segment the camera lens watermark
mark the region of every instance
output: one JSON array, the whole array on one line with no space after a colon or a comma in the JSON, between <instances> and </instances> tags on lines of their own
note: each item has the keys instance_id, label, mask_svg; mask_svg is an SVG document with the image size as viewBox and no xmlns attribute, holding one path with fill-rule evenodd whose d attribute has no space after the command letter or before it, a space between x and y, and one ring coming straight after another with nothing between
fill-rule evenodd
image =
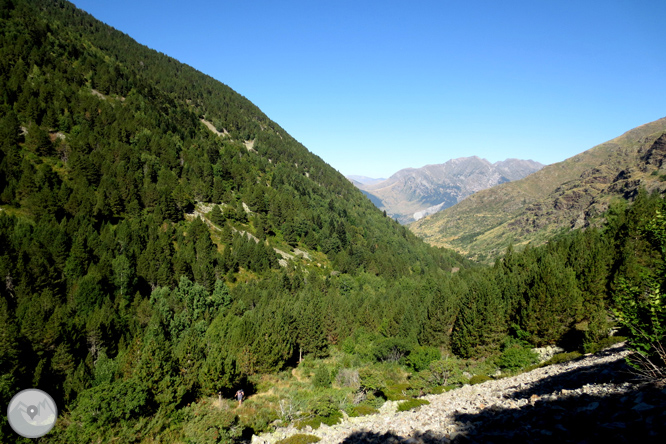
<instances>
[{"instance_id":1,"label":"camera lens watermark","mask_svg":"<svg viewBox=\"0 0 666 444\"><path fill-rule=\"evenodd\" d=\"M27 438L37 438L42 436L49 432L55 424L57 416L57 407L52 397L47 393L38 389L26 389L16 394L11 400L7 409L7 415L10 427L18 434Z\"/></svg>"}]
</instances>

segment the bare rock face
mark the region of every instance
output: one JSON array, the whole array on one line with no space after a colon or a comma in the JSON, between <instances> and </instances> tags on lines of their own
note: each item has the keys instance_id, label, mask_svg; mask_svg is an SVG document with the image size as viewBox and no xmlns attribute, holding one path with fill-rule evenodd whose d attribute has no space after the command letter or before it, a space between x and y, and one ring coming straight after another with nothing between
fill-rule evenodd
<instances>
[{"instance_id":1,"label":"bare rock face","mask_svg":"<svg viewBox=\"0 0 666 444\"><path fill-rule=\"evenodd\" d=\"M657 139L651 146L644 155L643 159L647 164L656 166L662 169L666 155L666 133Z\"/></svg>"},{"instance_id":2,"label":"bare rock face","mask_svg":"<svg viewBox=\"0 0 666 444\"><path fill-rule=\"evenodd\" d=\"M520 179L542 168L542 164L529 160L510 159L492 164L485 159L474 156L454 159L443 164L431 165L416 169L412 168L402 169L384 181L363 183L356 181L352 182L370 198L375 205L404 225L452 206L473 193L503 183Z\"/></svg>"}]
</instances>

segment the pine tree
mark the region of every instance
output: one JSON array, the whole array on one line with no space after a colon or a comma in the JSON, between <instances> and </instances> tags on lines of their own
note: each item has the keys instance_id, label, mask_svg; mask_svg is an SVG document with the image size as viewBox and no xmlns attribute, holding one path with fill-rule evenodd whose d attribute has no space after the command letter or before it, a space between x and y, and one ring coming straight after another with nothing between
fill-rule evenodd
<instances>
[{"instance_id":1,"label":"pine tree","mask_svg":"<svg viewBox=\"0 0 666 444\"><path fill-rule=\"evenodd\" d=\"M53 150L51 141L50 141L48 132L40 128L36 123L32 123L28 128L28 132L26 136L26 140L25 147L30 150L41 156L47 156L51 154Z\"/></svg>"},{"instance_id":2,"label":"pine tree","mask_svg":"<svg viewBox=\"0 0 666 444\"><path fill-rule=\"evenodd\" d=\"M427 305L426 316L421 324L421 330L419 334L419 342L424 345L446 348L450 348L450 336L457 313L457 301L454 294L449 291L449 285L442 285L440 289L434 282L427 282L427 286L424 290L430 295L430 299ZM456 286L465 285L461 282L457 282Z\"/></svg>"},{"instance_id":3,"label":"pine tree","mask_svg":"<svg viewBox=\"0 0 666 444\"><path fill-rule=\"evenodd\" d=\"M219 205L213 205L213 207L210 213L210 219L215 225L219 226L223 226L225 222L225 218L224 218L220 209Z\"/></svg>"},{"instance_id":4,"label":"pine tree","mask_svg":"<svg viewBox=\"0 0 666 444\"><path fill-rule=\"evenodd\" d=\"M521 329L530 335L530 342L536 346L555 343L581 319L582 311L582 297L575 278L575 273L564 265L563 261L554 255L544 255L537 264L537 268L531 278L521 307L519 316Z\"/></svg>"},{"instance_id":5,"label":"pine tree","mask_svg":"<svg viewBox=\"0 0 666 444\"><path fill-rule=\"evenodd\" d=\"M460 300L460 309L454 324L451 340L453 351L461 357L466 358L487 356L499 350L501 344L508 331L508 320L507 305L500 292L490 272L479 272L468 276L467 290Z\"/></svg>"}]
</instances>

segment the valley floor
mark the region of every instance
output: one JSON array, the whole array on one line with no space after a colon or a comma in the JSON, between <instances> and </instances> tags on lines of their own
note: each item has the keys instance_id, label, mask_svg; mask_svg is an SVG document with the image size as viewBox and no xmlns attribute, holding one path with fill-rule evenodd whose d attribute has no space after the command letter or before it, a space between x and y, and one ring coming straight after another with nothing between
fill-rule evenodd
<instances>
[{"instance_id":1,"label":"valley floor","mask_svg":"<svg viewBox=\"0 0 666 444\"><path fill-rule=\"evenodd\" d=\"M321 437L321 444L336 443L432 443L467 442L471 443L532 442L600 442L631 443L664 442L666 435L666 385L638 381L623 359L629 353L621 343L596 354L587 356L577 360L536 369L516 376L465 387L439 395L425 396L430 404L409 412L396 412L396 402L387 402L379 414L356 418L347 418L341 423L331 427L323 425L316 430L299 431L293 428L282 428L271 434L253 437L253 444L273 443L297 433L307 433Z\"/></svg>"}]
</instances>

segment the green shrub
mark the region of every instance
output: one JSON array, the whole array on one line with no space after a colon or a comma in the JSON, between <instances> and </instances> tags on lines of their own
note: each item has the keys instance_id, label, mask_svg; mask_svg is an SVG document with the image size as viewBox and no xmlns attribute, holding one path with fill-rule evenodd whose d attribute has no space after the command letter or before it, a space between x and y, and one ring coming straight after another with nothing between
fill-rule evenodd
<instances>
[{"instance_id":1,"label":"green shrub","mask_svg":"<svg viewBox=\"0 0 666 444\"><path fill-rule=\"evenodd\" d=\"M184 417L184 422L183 433L187 442L208 443L231 443L235 438L239 438L242 428L239 424L239 418L233 411L220 409L209 404L199 403L195 403L190 406L183 409Z\"/></svg>"},{"instance_id":2,"label":"green shrub","mask_svg":"<svg viewBox=\"0 0 666 444\"><path fill-rule=\"evenodd\" d=\"M490 376L484 375L474 375L469 381L469 385L474 385L482 383L491 380Z\"/></svg>"},{"instance_id":3,"label":"green shrub","mask_svg":"<svg viewBox=\"0 0 666 444\"><path fill-rule=\"evenodd\" d=\"M253 429L257 433L267 431L271 423L279 419L280 419L277 410L266 407L260 407L252 415L241 417L241 425Z\"/></svg>"},{"instance_id":4,"label":"green shrub","mask_svg":"<svg viewBox=\"0 0 666 444\"><path fill-rule=\"evenodd\" d=\"M349 416L363 416L375 414L379 413L379 410L369 405L365 404L361 404L357 406L355 406L352 410L352 415Z\"/></svg>"},{"instance_id":5,"label":"green shrub","mask_svg":"<svg viewBox=\"0 0 666 444\"><path fill-rule=\"evenodd\" d=\"M502 368L511 371L515 371L536 363L539 361L539 356L534 352L526 348L513 346L505 349L499 358L497 364Z\"/></svg>"},{"instance_id":6,"label":"green shrub","mask_svg":"<svg viewBox=\"0 0 666 444\"><path fill-rule=\"evenodd\" d=\"M330 387L331 383L331 379L330 374L328 370L324 365L320 365L316 370L314 374L313 383L314 387L319 388Z\"/></svg>"},{"instance_id":7,"label":"green shrub","mask_svg":"<svg viewBox=\"0 0 666 444\"><path fill-rule=\"evenodd\" d=\"M342 341L340 345L340 349L346 354L349 355L353 355L355 352L355 342L353 338L351 337L347 337Z\"/></svg>"},{"instance_id":8,"label":"green shrub","mask_svg":"<svg viewBox=\"0 0 666 444\"><path fill-rule=\"evenodd\" d=\"M448 357L430 363L429 367L431 378L430 383L437 385L445 385L462 383L463 381L462 363L459 359L452 357Z\"/></svg>"},{"instance_id":9,"label":"green shrub","mask_svg":"<svg viewBox=\"0 0 666 444\"><path fill-rule=\"evenodd\" d=\"M337 412L328 416L316 416L312 418L301 420L296 423L296 428L301 430L309 426L313 429L317 429L322 423L327 425L332 426L340 422L342 418L342 414L339 412Z\"/></svg>"},{"instance_id":10,"label":"green shrub","mask_svg":"<svg viewBox=\"0 0 666 444\"><path fill-rule=\"evenodd\" d=\"M314 368L314 364L311 359L304 359L299 363L298 368L302 370L304 374L307 374Z\"/></svg>"},{"instance_id":11,"label":"green shrub","mask_svg":"<svg viewBox=\"0 0 666 444\"><path fill-rule=\"evenodd\" d=\"M412 352L412 345L407 340L400 338L384 338L377 342L377 343L373 349L373 354L376 361L381 362L399 362Z\"/></svg>"},{"instance_id":12,"label":"green shrub","mask_svg":"<svg viewBox=\"0 0 666 444\"><path fill-rule=\"evenodd\" d=\"M575 351L573 352L561 353L557 354L552 357L547 361L543 363L543 366L551 365L571 361L579 358L583 355L579 352Z\"/></svg>"},{"instance_id":13,"label":"green shrub","mask_svg":"<svg viewBox=\"0 0 666 444\"><path fill-rule=\"evenodd\" d=\"M375 343L380 340L380 336L376 333L367 332L362 328L358 328L353 334L342 341L341 346L342 351L350 355L354 355L364 361L371 361L376 359L375 354Z\"/></svg>"},{"instance_id":14,"label":"green shrub","mask_svg":"<svg viewBox=\"0 0 666 444\"><path fill-rule=\"evenodd\" d=\"M385 402L386 401L383 397L377 396L371 393L367 394L366 402L367 404L376 408L380 408Z\"/></svg>"},{"instance_id":15,"label":"green shrub","mask_svg":"<svg viewBox=\"0 0 666 444\"><path fill-rule=\"evenodd\" d=\"M362 365L362 361L360 357L357 355L349 354L345 353L341 359L340 363L343 369L349 369L359 367Z\"/></svg>"},{"instance_id":16,"label":"green shrub","mask_svg":"<svg viewBox=\"0 0 666 444\"><path fill-rule=\"evenodd\" d=\"M428 369L431 363L441 359L441 352L436 347L431 347L417 346L405 359L405 363L408 367L417 372Z\"/></svg>"},{"instance_id":17,"label":"green shrub","mask_svg":"<svg viewBox=\"0 0 666 444\"><path fill-rule=\"evenodd\" d=\"M625 341L627 337L619 336L611 336L594 343L585 344L584 349L585 353L597 353L615 344Z\"/></svg>"},{"instance_id":18,"label":"green shrub","mask_svg":"<svg viewBox=\"0 0 666 444\"><path fill-rule=\"evenodd\" d=\"M413 374L409 379L409 383L408 387L404 392L407 396L412 397L422 396L423 395L430 392L432 385L430 382L431 378L430 372L427 370Z\"/></svg>"},{"instance_id":19,"label":"green shrub","mask_svg":"<svg viewBox=\"0 0 666 444\"><path fill-rule=\"evenodd\" d=\"M282 440L276 442L276 444L307 444L319 442L322 439L314 435L304 434L296 434Z\"/></svg>"},{"instance_id":20,"label":"green shrub","mask_svg":"<svg viewBox=\"0 0 666 444\"><path fill-rule=\"evenodd\" d=\"M385 399L392 401L404 400L409 399L404 393L410 388L409 384L404 383L402 384L393 384L381 390L381 392L384 396Z\"/></svg>"},{"instance_id":21,"label":"green shrub","mask_svg":"<svg viewBox=\"0 0 666 444\"><path fill-rule=\"evenodd\" d=\"M323 423L330 426L336 424L342 419L342 415L335 400L331 396L323 395L311 400L308 407L313 416L308 418L303 419L297 422L296 427L300 429L310 426L314 429L319 427Z\"/></svg>"},{"instance_id":22,"label":"green shrub","mask_svg":"<svg viewBox=\"0 0 666 444\"><path fill-rule=\"evenodd\" d=\"M430 404L428 400L422 399L412 399L407 401L406 401L399 404L397 409L400 413L401 412L407 411L421 406Z\"/></svg>"},{"instance_id":23,"label":"green shrub","mask_svg":"<svg viewBox=\"0 0 666 444\"><path fill-rule=\"evenodd\" d=\"M369 393L374 393L379 391L384 388L386 384L384 376L382 372L377 368L367 366L359 369L360 387Z\"/></svg>"}]
</instances>

